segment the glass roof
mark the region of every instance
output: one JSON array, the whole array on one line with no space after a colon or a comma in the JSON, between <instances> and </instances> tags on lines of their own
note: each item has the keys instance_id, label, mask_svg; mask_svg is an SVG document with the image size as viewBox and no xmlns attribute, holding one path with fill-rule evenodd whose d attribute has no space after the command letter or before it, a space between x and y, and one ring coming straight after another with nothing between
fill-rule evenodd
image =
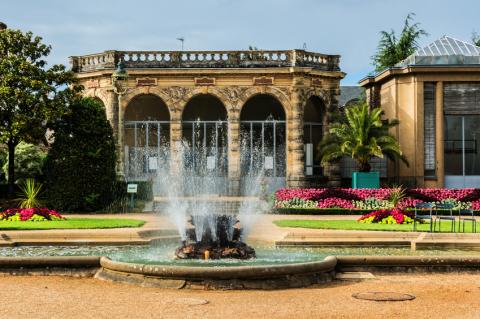
<instances>
[{"instance_id":1,"label":"glass roof","mask_svg":"<svg viewBox=\"0 0 480 319\"><path fill-rule=\"evenodd\" d=\"M480 47L474 45L474 44L466 42L447 36L443 36L443 37L431 43L427 46L417 50L415 53L396 65L397 67L401 67L409 65L444 65L467 64L480 64Z\"/></svg>"}]
</instances>

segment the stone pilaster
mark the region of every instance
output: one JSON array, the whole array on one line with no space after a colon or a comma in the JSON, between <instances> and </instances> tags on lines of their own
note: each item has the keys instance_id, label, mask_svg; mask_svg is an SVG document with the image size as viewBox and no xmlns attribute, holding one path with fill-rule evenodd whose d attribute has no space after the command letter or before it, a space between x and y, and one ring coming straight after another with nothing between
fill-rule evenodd
<instances>
[{"instance_id":1,"label":"stone pilaster","mask_svg":"<svg viewBox=\"0 0 480 319\"><path fill-rule=\"evenodd\" d=\"M170 168L172 173L179 174L182 168L183 161L182 154L182 129L181 114L176 112L172 114L170 125L170 155L171 159L170 164Z\"/></svg>"},{"instance_id":2,"label":"stone pilaster","mask_svg":"<svg viewBox=\"0 0 480 319\"><path fill-rule=\"evenodd\" d=\"M287 179L287 187L293 188L304 187L305 182L304 152L303 133L304 129L303 120L303 106L305 102L302 97L300 89L295 89L292 94L291 104L292 108L287 117L287 173L286 171Z\"/></svg>"},{"instance_id":3,"label":"stone pilaster","mask_svg":"<svg viewBox=\"0 0 480 319\"><path fill-rule=\"evenodd\" d=\"M232 108L229 113L228 120L228 170L229 190L229 194L233 196L239 195L240 191L240 131L239 108Z\"/></svg>"}]
</instances>

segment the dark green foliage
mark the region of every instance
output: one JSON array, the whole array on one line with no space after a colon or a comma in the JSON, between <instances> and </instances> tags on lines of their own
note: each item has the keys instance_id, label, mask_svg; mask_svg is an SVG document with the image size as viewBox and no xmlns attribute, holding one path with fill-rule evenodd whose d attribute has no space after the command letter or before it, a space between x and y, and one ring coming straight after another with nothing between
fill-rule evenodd
<instances>
[{"instance_id":1,"label":"dark green foliage","mask_svg":"<svg viewBox=\"0 0 480 319\"><path fill-rule=\"evenodd\" d=\"M338 160L344 156L351 157L357 161L359 171L364 172L370 172L370 160L374 157L381 157L385 156L392 160L402 160L408 167L408 163L400 148L399 144L395 137L390 134L389 130L399 124L398 120L382 120L382 112L381 108L376 108L370 109L367 103L363 102L346 108L343 116L331 124L328 134L324 137L318 147L322 166Z\"/></svg>"},{"instance_id":2,"label":"dark green foliage","mask_svg":"<svg viewBox=\"0 0 480 319\"><path fill-rule=\"evenodd\" d=\"M50 53L51 47L42 43L42 39L29 32L24 33L19 30L0 30L0 143L4 143L8 147L9 161L8 169L9 193L13 195L15 176L14 178L15 149L21 141L29 142L35 144L44 139L46 127L50 119L58 118L64 111L64 103L62 103L63 92L70 90L65 85L73 83L73 73L66 71L64 65L54 65L48 69L46 59Z\"/></svg>"},{"instance_id":3,"label":"dark green foliage","mask_svg":"<svg viewBox=\"0 0 480 319\"><path fill-rule=\"evenodd\" d=\"M108 205L114 198L116 179L115 166L116 162L115 147L112 128L106 118L105 110L102 104L91 98L77 98L71 105L71 111L62 117L54 126L54 143L47 157L45 168L47 200L51 208L64 211L91 211L98 210Z\"/></svg>"},{"instance_id":4,"label":"dark green foliage","mask_svg":"<svg viewBox=\"0 0 480 319\"><path fill-rule=\"evenodd\" d=\"M409 13L405 20L403 28L398 40L394 30L389 31L380 31L381 36L376 53L372 58L375 71L380 72L387 68L392 67L414 53L418 47L418 41L421 36L427 35L426 31L420 28L418 23L412 23L413 17L416 15L413 13Z\"/></svg>"}]
</instances>

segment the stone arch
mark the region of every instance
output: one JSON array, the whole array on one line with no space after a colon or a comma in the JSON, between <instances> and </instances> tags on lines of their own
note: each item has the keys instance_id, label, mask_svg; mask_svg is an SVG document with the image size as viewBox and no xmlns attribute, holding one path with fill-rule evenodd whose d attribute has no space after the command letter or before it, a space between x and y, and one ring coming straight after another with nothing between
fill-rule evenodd
<instances>
[{"instance_id":1,"label":"stone arch","mask_svg":"<svg viewBox=\"0 0 480 319\"><path fill-rule=\"evenodd\" d=\"M262 120L261 121L267 120L268 116L272 115L274 120L280 120L285 121L287 118L287 113L283 105L274 95L268 94L260 93L253 95L244 103L240 112L240 121ZM260 103L255 108L254 103ZM272 103L272 105L267 105L267 103Z\"/></svg>"},{"instance_id":2,"label":"stone arch","mask_svg":"<svg viewBox=\"0 0 480 319\"><path fill-rule=\"evenodd\" d=\"M305 100L303 107L303 116L304 122L320 122L326 125L327 117L328 107L324 100L321 96L314 94L310 94Z\"/></svg>"},{"instance_id":3,"label":"stone arch","mask_svg":"<svg viewBox=\"0 0 480 319\"><path fill-rule=\"evenodd\" d=\"M107 107L110 103L111 101L110 94L104 90L100 90L100 89L95 88L93 89L89 89L85 91L84 96L87 97L96 98L102 102L105 107Z\"/></svg>"},{"instance_id":4,"label":"stone arch","mask_svg":"<svg viewBox=\"0 0 480 319\"><path fill-rule=\"evenodd\" d=\"M275 98L279 103L282 107L287 119L289 115L291 110L291 105L290 100L286 94L279 89L274 87L270 87L266 86L267 87L253 87L246 90L243 95L240 104L241 110L240 108L240 113L247 102L252 98L258 95L264 94L269 95Z\"/></svg>"},{"instance_id":5,"label":"stone arch","mask_svg":"<svg viewBox=\"0 0 480 319\"><path fill-rule=\"evenodd\" d=\"M252 185L255 181L256 176L263 175L268 182L269 191L273 191L281 187L285 187L286 167L288 160L287 149L288 137L287 127L289 120L289 103L284 96L275 90L258 90L249 90L250 94L246 94L239 116L240 122L240 183L241 193L245 195L250 194Z\"/></svg>"},{"instance_id":6,"label":"stone arch","mask_svg":"<svg viewBox=\"0 0 480 319\"><path fill-rule=\"evenodd\" d=\"M125 153L125 174L130 178L146 178L152 174L156 174L158 167L166 167L169 155L170 133L170 123L171 115L167 105L163 99L157 95L146 91L140 93L132 96L127 96L123 110L122 133L123 131L122 145L122 149Z\"/></svg>"},{"instance_id":7,"label":"stone arch","mask_svg":"<svg viewBox=\"0 0 480 319\"><path fill-rule=\"evenodd\" d=\"M226 110L228 115L228 110L227 108L228 102L226 98L219 88L211 88L207 86L203 87L196 87L192 89L185 89L183 95L181 99L177 104L177 110L181 115L188 103L198 96L207 95L213 96L221 102Z\"/></svg>"},{"instance_id":8,"label":"stone arch","mask_svg":"<svg viewBox=\"0 0 480 319\"><path fill-rule=\"evenodd\" d=\"M208 176L212 182L209 187L213 187L217 193L227 193L228 189L228 184L224 177L228 175L228 127L227 123L228 111L220 97L207 91L200 90L196 90L184 97L189 99L182 107L181 117L182 127L182 137L184 144L189 146L188 151L184 153L183 168L188 174L200 177Z\"/></svg>"},{"instance_id":9,"label":"stone arch","mask_svg":"<svg viewBox=\"0 0 480 319\"><path fill-rule=\"evenodd\" d=\"M142 88L144 89L138 88L128 90L126 94L122 95L121 100L122 104L121 111L125 119L125 114L128 107L132 101L140 96L149 95L157 97L162 103L166 108L169 114L169 119L173 119L173 114L175 110L169 102L168 96L159 90L155 89L149 89L149 87Z\"/></svg>"},{"instance_id":10,"label":"stone arch","mask_svg":"<svg viewBox=\"0 0 480 319\"><path fill-rule=\"evenodd\" d=\"M145 120L170 121L171 116L168 107L164 101L157 95L148 93L146 94L139 94L130 99L124 110L124 118L126 121L130 120L134 120L138 121ZM140 106L144 109L141 110L139 109L135 110L133 109L137 104L141 104L137 108ZM143 111L143 114L139 113Z\"/></svg>"},{"instance_id":11,"label":"stone arch","mask_svg":"<svg viewBox=\"0 0 480 319\"><path fill-rule=\"evenodd\" d=\"M199 119L203 121L215 121L219 120L226 121L228 118L228 111L223 101L216 95L209 93L197 93L199 94L192 95L182 108L181 117L183 121L187 120L188 121L196 120L195 115L199 115ZM199 107L203 105L208 106L197 110L194 109L196 103L200 103Z\"/></svg>"}]
</instances>

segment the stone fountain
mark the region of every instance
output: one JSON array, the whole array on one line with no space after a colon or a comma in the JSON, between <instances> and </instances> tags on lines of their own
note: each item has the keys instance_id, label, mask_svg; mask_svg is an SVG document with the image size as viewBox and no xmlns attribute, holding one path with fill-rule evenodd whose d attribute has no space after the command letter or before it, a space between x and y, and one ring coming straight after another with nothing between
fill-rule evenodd
<instances>
[{"instance_id":1,"label":"stone fountain","mask_svg":"<svg viewBox=\"0 0 480 319\"><path fill-rule=\"evenodd\" d=\"M188 227L186 232L187 238L183 241L183 245L176 250L175 256L180 259L219 259L224 258L247 259L255 257L255 250L242 241L242 229L239 221L235 215L214 215L205 217L214 219L213 228L208 227L203 233L199 242L197 239L195 224L200 223L204 224L206 220L202 220L193 216L188 222Z\"/></svg>"}]
</instances>

